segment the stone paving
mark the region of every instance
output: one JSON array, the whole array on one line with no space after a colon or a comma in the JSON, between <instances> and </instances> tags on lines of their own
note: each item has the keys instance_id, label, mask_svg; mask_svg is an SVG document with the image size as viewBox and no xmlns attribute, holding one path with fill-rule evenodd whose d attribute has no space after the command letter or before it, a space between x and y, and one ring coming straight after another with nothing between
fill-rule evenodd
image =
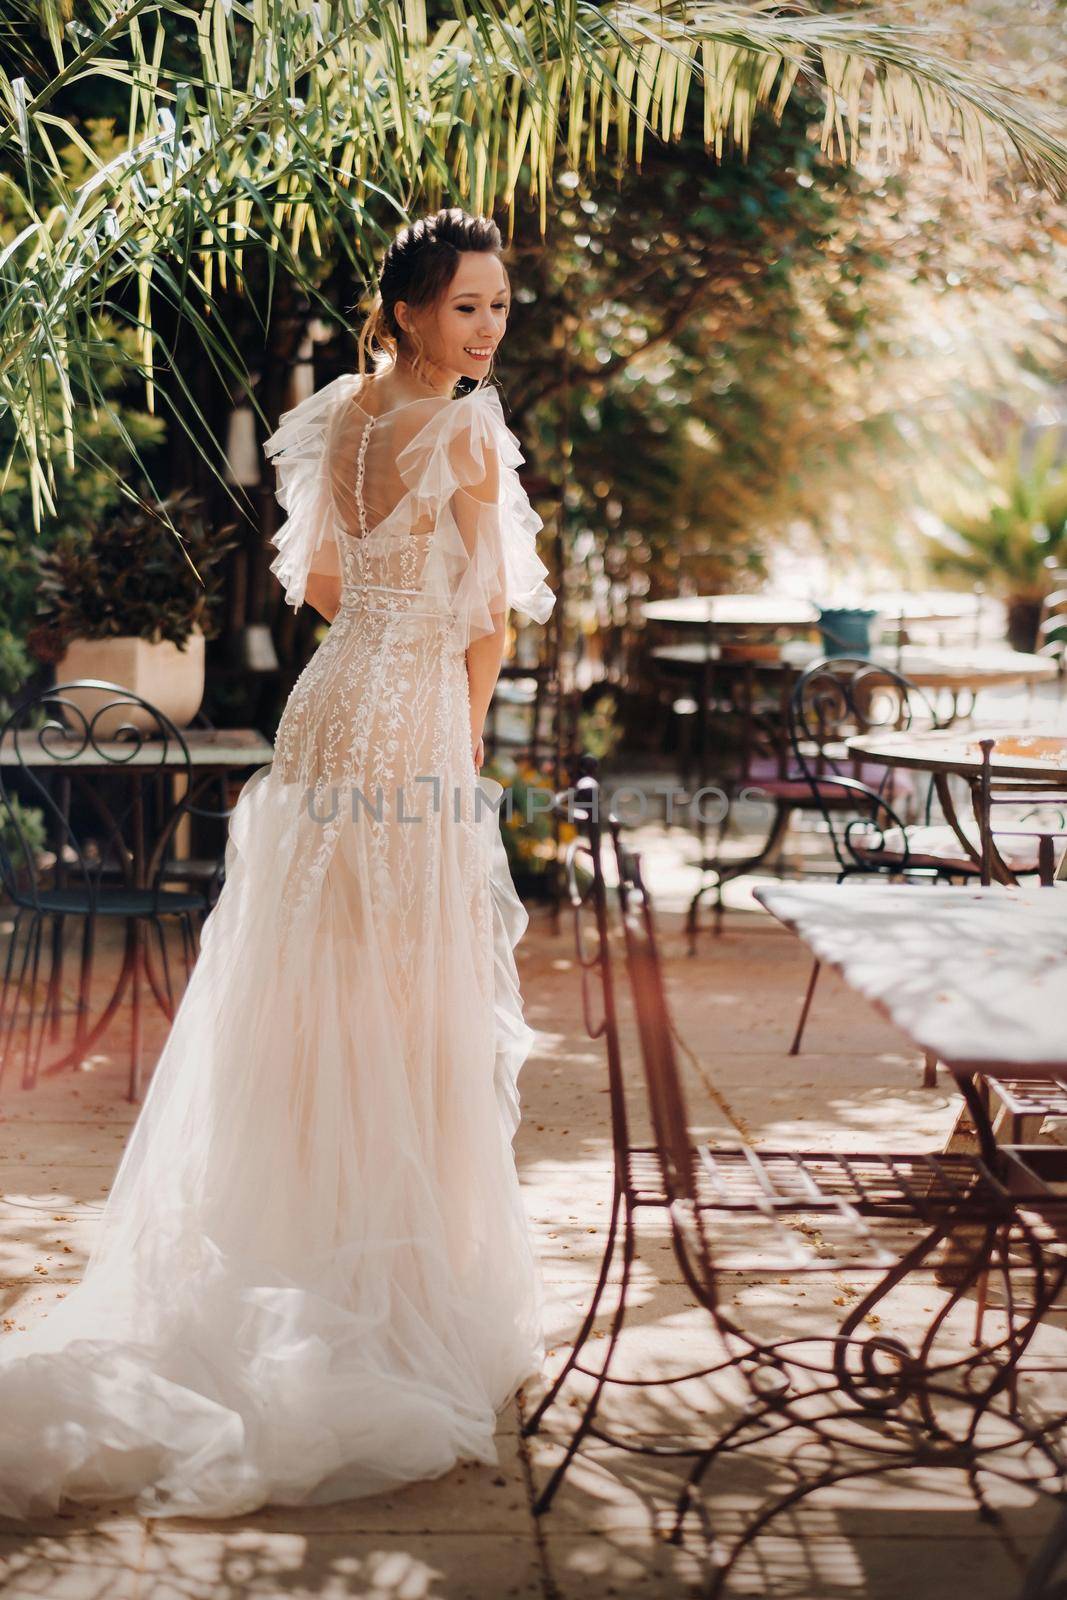
<instances>
[{"instance_id":1,"label":"stone paving","mask_svg":"<svg viewBox=\"0 0 1067 1600\"><path fill-rule=\"evenodd\" d=\"M519 1427L541 1390L533 1386L499 1421L497 1466L470 1464L399 1493L309 1510L274 1508L226 1522L139 1518L120 1507L59 1517L28 1527L0 1521L0 1590L7 1600L234 1600L241 1595L376 1600L591 1600L698 1595L708 1570L706 1550L691 1536L681 1548L663 1541L661 1512L674 1481L663 1465L587 1442L548 1515L535 1519L531 1501L559 1457L570 1407L556 1408L541 1434L525 1442ZM955 1117L949 1083L923 1090L919 1058L899 1035L829 974L820 985L802 1057L785 1054L809 967L801 946L754 907L747 882L732 888L722 939L705 934L694 957L686 956L680 912L694 879L678 836L650 826L644 837L649 880L656 888L669 982L697 1134L801 1144L941 1145ZM914 1473L826 1492L759 1542L731 1592L774 1600L957 1600L1013 1600L1025 1565L1051 1520L1048 1507L1021 1490L995 1496L1005 1515L997 1526L979 1521L961 1476L944 1471L935 1477ZM547 910L536 908L518 956L527 1014L539 1037L521 1080L524 1120L515 1140L518 1164L551 1299L549 1378L558 1371L596 1276L611 1193L608 1106L601 1048L584 1035L569 921L554 930ZM7 1082L0 1105L0 1292L4 1330L42 1316L78 1279L135 1108L125 1102L125 1037L118 1027L86 1069L21 1092ZM623 1370L648 1376L716 1357L714 1337L686 1288L664 1238L652 1232L640 1252L632 1330L623 1340ZM856 1285L834 1278L745 1291L753 1313L787 1326L856 1295ZM667 1435L693 1417L686 1401L713 1416L716 1396L680 1394L673 1408L664 1391L634 1391L611 1403L620 1432ZM760 1495L774 1464L733 1466L707 1502L725 1532ZM158 1050L164 1023L151 1021L148 1044ZM932 1291L913 1290L918 1315ZM1049 1329L1050 1348L1061 1349L1059 1329Z\"/></svg>"}]
</instances>

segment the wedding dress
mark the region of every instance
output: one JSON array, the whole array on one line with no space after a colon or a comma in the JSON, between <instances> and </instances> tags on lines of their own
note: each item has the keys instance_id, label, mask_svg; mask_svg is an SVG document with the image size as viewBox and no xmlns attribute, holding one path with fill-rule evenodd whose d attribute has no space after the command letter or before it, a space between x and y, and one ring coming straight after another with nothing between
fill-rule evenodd
<instances>
[{"instance_id":1,"label":"wedding dress","mask_svg":"<svg viewBox=\"0 0 1067 1600\"><path fill-rule=\"evenodd\" d=\"M519 1119L518 1074L531 1046L512 953L529 920L508 873L493 782L475 775L464 649L511 607L544 622L554 601L534 539L540 525L514 470L523 458L493 388L411 402L374 416L374 380L344 375L287 413L265 447L277 466L284 522L271 568L297 607L312 571L341 577L341 608L291 693L277 732L274 762L246 780L229 823L224 887L202 930L201 949L120 1164L83 1282L32 1328L0 1337L0 1513L22 1519L71 1502L128 1498L147 1516L231 1516L260 1506L338 1501L444 1473L461 1457L495 1463L494 1416L543 1362L545 1287L528 1233L511 1143Z\"/></svg>"}]
</instances>

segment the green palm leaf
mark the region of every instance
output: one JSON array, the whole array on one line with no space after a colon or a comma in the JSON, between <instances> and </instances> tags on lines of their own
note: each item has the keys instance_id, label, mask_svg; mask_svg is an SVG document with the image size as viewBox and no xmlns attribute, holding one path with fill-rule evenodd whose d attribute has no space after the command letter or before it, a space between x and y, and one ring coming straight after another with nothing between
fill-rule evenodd
<instances>
[{"instance_id":1,"label":"green palm leaf","mask_svg":"<svg viewBox=\"0 0 1067 1600\"><path fill-rule=\"evenodd\" d=\"M29 464L36 516L51 507L54 424L48 397L58 376L68 442L73 405L104 403L94 358L97 320L106 312L134 323L149 405L156 403L160 337L151 313L160 296L193 325L209 359L239 382L247 376L215 313L219 293L242 289L249 252L262 252L314 301L326 251L347 256L360 279L369 280L389 222L446 202L514 214L523 182L545 228L553 178L561 165L595 171L598 159L640 163L647 138L677 139L692 97L700 97L708 155L748 145L759 115L779 116L799 81L822 88L824 147L851 161L949 150L971 182L984 183L992 146L1041 184L1062 189L1067 171L1067 144L1036 110L887 21L819 14L794 5L699 3L597 5L570 0L456 0L453 15L431 25L424 0L297 0L87 1L73 23L63 5L46 0L40 12L58 68L40 82L0 70L0 173L14 230L0 249L0 409ZM104 158L65 109L71 90L83 101L94 86L126 94L129 112L118 150ZM71 178L72 152L83 170Z\"/></svg>"}]
</instances>

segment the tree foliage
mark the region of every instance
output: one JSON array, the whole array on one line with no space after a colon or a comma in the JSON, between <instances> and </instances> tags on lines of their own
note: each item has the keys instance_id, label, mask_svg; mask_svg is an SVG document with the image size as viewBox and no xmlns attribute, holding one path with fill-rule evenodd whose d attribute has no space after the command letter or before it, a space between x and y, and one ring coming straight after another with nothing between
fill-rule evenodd
<instances>
[{"instance_id":1,"label":"tree foliage","mask_svg":"<svg viewBox=\"0 0 1067 1600\"><path fill-rule=\"evenodd\" d=\"M1059 184L1067 170L1067 150L1048 120L971 68L924 45L895 23L792 4L681 0L603 5L567 0L467 0L429 11L424 0L219 0L86 1L74 19L62 0L39 0L52 69L33 71L33 54L16 37L0 70L0 163L15 229L0 251L0 408L10 415L28 470L35 517L55 511L57 488L47 385L58 377L68 462L76 407L100 405L101 315L122 316L135 331L149 409L161 399L198 438L206 427L157 309L193 326L203 354L227 384L246 382L246 362L217 311L219 293L242 288L253 254L316 298L323 259L338 251L368 280L383 240L414 207L455 200L484 211L499 203L514 219L520 191L534 204L543 235L555 178L566 170L589 174L638 166L655 140L677 141L696 105L707 154L749 150L757 117L780 117L798 89L821 96L820 143L847 160L949 147L968 179L983 179L991 141L1008 147L1039 182ZM113 103L118 88L126 109L117 152L105 160L83 126L86 106ZM87 164L88 177L71 178L71 149Z\"/></svg>"}]
</instances>

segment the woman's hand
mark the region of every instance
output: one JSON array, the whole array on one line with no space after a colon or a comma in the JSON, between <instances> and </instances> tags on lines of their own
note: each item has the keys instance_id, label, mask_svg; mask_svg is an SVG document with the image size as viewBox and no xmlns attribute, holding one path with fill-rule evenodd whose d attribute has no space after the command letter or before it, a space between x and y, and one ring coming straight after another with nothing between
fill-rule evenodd
<instances>
[{"instance_id":1,"label":"woman's hand","mask_svg":"<svg viewBox=\"0 0 1067 1600\"><path fill-rule=\"evenodd\" d=\"M476 773L480 773L482 767L484 763L484 739L480 737L473 743L472 750L473 761Z\"/></svg>"}]
</instances>

